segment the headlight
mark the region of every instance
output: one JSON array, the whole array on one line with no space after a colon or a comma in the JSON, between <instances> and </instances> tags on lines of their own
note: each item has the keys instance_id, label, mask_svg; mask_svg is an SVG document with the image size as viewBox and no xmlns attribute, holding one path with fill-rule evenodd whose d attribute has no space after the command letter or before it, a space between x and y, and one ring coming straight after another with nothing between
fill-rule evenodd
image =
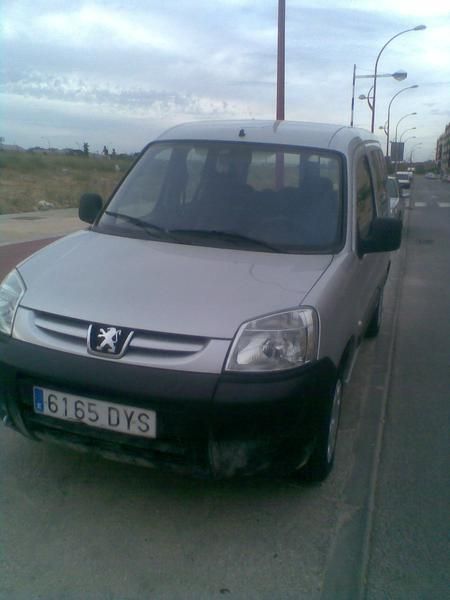
<instances>
[{"instance_id":1,"label":"headlight","mask_svg":"<svg viewBox=\"0 0 450 600\"><path fill-rule=\"evenodd\" d=\"M316 312L311 308L304 308L272 315L244 323L238 331L232 346L226 365L226 371L252 371L257 372L278 371L300 366L313 360L317 357L318 336L318 318Z\"/></svg>"},{"instance_id":2,"label":"headlight","mask_svg":"<svg viewBox=\"0 0 450 600\"><path fill-rule=\"evenodd\" d=\"M12 270L7 276L0 285L0 332L11 335L14 318L18 305L26 289L24 284L19 274L16 270Z\"/></svg>"}]
</instances>

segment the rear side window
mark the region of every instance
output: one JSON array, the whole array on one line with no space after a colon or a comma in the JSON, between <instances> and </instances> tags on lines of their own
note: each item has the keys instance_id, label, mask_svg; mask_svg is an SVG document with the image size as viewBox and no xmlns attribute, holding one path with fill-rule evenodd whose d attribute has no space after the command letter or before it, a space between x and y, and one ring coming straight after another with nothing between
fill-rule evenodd
<instances>
[{"instance_id":1,"label":"rear side window","mask_svg":"<svg viewBox=\"0 0 450 600\"><path fill-rule=\"evenodd\" d=\"M369 234L370 228L375 215L374 206L374 196L369 165L367 158L363 157L358 161L356 174L357 190L357 222L358 232L361 239L366 238Z\"/></svg>"},{"instance_id":2,"label":"rear side window","mask_svg":"<svg viewBox=\"0 0 450 600\"><path fill-rule=\"evenodd\" d=\"M380 216L387 216L389 211L389 205L387 189L387 171L383 154L379 149L377 149L370 152L374 181L374 187L375 199L377 210L377 214Z\"/></svg>"}]
</instances>

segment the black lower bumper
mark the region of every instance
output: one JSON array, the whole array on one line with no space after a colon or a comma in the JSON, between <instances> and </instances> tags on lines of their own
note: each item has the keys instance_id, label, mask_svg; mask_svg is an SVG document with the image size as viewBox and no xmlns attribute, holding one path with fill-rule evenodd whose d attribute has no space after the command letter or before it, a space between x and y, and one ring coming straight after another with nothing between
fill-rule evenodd
<instances>
[{"instance_id":1,"label":"black lower bumper","mask_svg":"<svg viewBox=\"0 0 450 600\"><path fill-rule=\"evenodd\" d=\"M336 374L333 364L327 359L281 374L259 375L237 374L205 374L138 367L53 351L3 337L0 341L0 416L4 422L30 438L50 440L115 459L193 473L198 475L229 476L254 473L274 469L278 471L292 470L302 462L314 440L316 416L321 403L325 401ZM32 389L35 385L95 399L154 410L157 415L157 437L151 440L36 414L33 408Z\"/></svg>"}]
</instances>

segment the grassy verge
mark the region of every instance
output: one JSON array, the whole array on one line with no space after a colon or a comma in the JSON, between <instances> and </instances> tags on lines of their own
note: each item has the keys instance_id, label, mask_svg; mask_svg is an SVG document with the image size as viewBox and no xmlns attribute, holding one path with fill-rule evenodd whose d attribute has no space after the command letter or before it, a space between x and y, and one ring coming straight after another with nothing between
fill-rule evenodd
<instances>
[{"instance_id":1,"label":"grassy verge","mask_svg":"<svg viewBox=\"0 0 450 600\"><path fill-rule=\"evenodd\" d=\"M97 192L106 200L131 164L131 159L115 158L51 155L0 151L0 214L4 214L33 211L38 209L38 203L44 201L52 204L54 208L78 207L79 197L86 192Z\"/></svg>"}]
</instances>

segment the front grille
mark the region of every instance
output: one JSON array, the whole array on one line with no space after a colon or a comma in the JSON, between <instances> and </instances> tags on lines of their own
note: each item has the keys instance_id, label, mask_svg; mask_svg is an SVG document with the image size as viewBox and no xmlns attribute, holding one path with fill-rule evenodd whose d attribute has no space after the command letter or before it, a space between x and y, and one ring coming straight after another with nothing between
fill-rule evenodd
<instances>
[{"instance_id":1,"label":"front grille","mask_svg":"<svg viewBox=\"0 0 450 600\"><path fill-rule=\"evenodd\" d=\"M18 339L49 348L83 356L88 356L87 346L88 330L91 323L80 320L24 308L20 308L17 313L14 330L14 336ZM135 330L125 355L120 358L120 362L141 366L172 367L177 367L180 362L185 362L190 359L195 360L207 347L210 342L209 338L147 331ZM101 360L117 360L106 355Z\"/></svg>"}]
</instances>

